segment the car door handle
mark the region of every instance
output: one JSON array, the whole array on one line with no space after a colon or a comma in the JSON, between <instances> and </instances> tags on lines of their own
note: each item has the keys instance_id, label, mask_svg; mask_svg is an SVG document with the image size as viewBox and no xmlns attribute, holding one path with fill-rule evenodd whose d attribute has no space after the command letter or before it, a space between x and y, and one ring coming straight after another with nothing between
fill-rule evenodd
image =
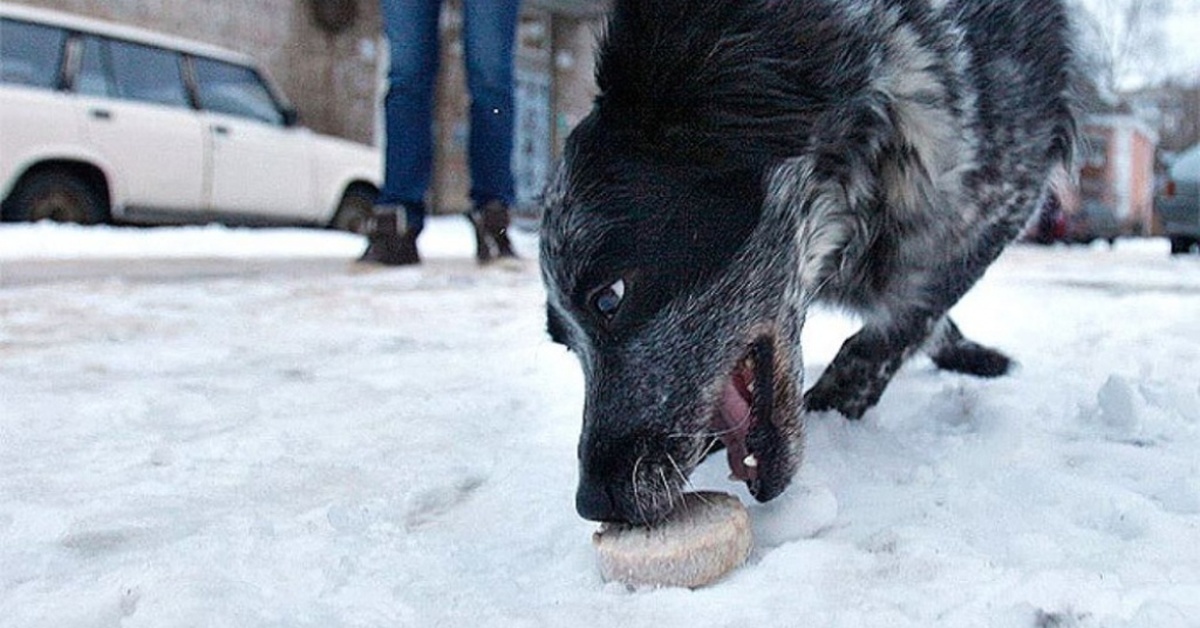
<instances>
[{"instance_id":1,"label":"car door handle","mask_svg":"<svg viewBox=\"0 0 1200 628\"><path fill-rule=\"evenodd\" d=\"M100 120L108 120L112 119L112 114L110 110L104 109L95 108L90 110L90 115L94 118Z\"/></svg>"},{"instance_id":2,"label":"car door handle","mask_svg":"<svg viewBox=\"0 0 1200 628\"><path fill-rule=\"evenodd\" d=\"M224 125L215 125L211 127L212 133L216 135L227 136L231 133L228 127Z\"/></svg>"}]
</instances>

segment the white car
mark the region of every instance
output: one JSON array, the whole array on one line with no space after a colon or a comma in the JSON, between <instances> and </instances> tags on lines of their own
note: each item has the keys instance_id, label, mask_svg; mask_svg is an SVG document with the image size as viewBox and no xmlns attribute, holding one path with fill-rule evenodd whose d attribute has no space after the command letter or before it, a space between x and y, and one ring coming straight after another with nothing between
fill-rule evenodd
<instances>
[{"instance_id":1,"label":"white car","mask_svg":"<svg viewBox=\"0 0 1200 628\"><path fill-rule=\"evenodd\" d=\"M382 175L381 152L372 147L317 134L298 125L295 110L250 57L221 48L77 16L0 2L0 208L5 221L56 220L88 224L105 222L162 223L292 224L315 225L362 232Z\"/></svg>"}]
</instances>

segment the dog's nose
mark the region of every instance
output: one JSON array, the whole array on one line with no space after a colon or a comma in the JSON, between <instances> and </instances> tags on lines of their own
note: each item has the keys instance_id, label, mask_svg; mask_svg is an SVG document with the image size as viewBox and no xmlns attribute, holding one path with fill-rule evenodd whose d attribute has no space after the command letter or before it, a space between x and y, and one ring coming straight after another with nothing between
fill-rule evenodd
<instances>
[{"instance_id":1,"label":"dog's nose","mask_svg":"<svg viewBox=\"0 0 1200 628\"><path fill-rule=\"evenodd\" d=\"M586 519L599 522L613 522L622 519L618 516L615 501L607 485L601 483L581 482L577 490L576 499L576 508L579 515Z\"/></svg>"}]
</instances>

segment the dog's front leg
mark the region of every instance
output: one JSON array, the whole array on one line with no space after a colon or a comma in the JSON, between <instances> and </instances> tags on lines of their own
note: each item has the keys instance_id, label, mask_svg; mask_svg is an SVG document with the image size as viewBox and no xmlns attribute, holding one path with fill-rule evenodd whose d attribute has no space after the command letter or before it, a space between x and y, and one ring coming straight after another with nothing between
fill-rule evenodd
<instances>
[{"instance_id":1,"label":"dog's front leg","mask_svg":"<svg viewBox=\"0 0 1200 628\"><path fill-rule=\"evenodd\" d=\"M804 396L806 409L814 411L837 410L850 419L858 419L877 402L896 371L918 349L925 351L940 369L983 377L994 377L1005 374L1013 362L1001 352L966 339L949 317L929 315L921 317L902 332L865 328L845 342L832 362L815 385Z\"/></svg>"},{"instance_id":2,"label":"dog's front leg","mask_svg":"<svg viewBox=\"0 0 1200 628\"><path fill-rule=\"evenodd\" d=\"M981 235L971 253L954 264L944 267L945 272L931 275L934 279L923 292L937 297L922 304L905 307L888 318L885 324L869 324L846 341L818 381L804 396L805 408L814 411L837 410L850 419L860 419L865 411L877 403L888 383L905 360L929 341L929 345L924 347L940 368L985 377L995 377L1008 371L1011 361L1000 352L967 340L945 314L977 280L1015 234L1020 222L997 222Z\"/></svg>"},{"instance_id":3,"label":"dog's front leg","mask_svg":"<svg viewBox=\"0 0 1200 628\"><path fill-rule=\"evenodd\" d=\"M886 329L866 327L847 340L817 382L804 396L805 409L812 411L836 410L850 419L860 419L868 409L876 404L893 376L907 358L923 343L929 332L930 324L938 316L928 316L907 325L902 329Z\"/></svg>"}]
</instances>

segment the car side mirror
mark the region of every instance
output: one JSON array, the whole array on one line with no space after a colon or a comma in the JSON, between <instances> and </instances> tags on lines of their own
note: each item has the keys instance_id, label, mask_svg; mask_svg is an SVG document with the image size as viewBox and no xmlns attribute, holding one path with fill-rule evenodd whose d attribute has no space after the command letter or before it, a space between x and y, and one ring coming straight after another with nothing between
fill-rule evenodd
<instances>
[{"instance_id":1,"label":"car side mirror","mask_svg":"<svg viewBox=\"0 0 1200 628\"><path fill-rule=\"evenodd\" d=\"M282 122L285 127L293 127L298 125L299 121L299 114L297 109L293 106L288 105L281 109L282 118Z\"/></svg>"}]
</instances>

